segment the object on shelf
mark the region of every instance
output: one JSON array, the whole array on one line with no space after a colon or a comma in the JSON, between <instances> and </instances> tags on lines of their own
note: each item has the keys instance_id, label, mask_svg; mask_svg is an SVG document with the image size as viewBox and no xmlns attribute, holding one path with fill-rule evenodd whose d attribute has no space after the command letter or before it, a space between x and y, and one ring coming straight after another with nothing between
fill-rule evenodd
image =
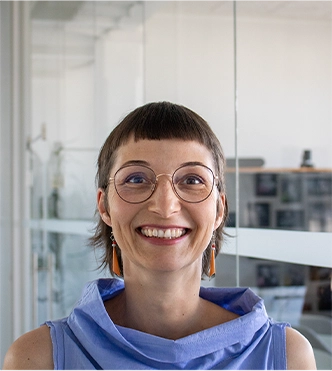
<instances>
[{"instance_id":1,"label":"object on shelf","mask_svg":"<svg viewBox=\"0 0 332 371\"><path fill-rule=\"evenodd\" d=\"M311 158L311 150L304 150L303 154L302 159L301 167L313 167L312 159Z\"/></svg>"}]
</instances>

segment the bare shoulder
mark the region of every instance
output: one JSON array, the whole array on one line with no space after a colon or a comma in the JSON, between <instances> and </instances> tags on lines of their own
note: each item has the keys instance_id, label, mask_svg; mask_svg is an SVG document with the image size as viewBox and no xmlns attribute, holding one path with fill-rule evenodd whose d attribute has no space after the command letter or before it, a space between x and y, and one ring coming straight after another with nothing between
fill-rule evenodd
<instances>
[{"instance_id":1,"label":"bare shoulder","mask_svg":"<svg viewBox=\"0 0 332 371\"><path fill-rule=\"evenodd\" d=\"M301 334L296 330L292 328L286 328L286 341L287 363L287 368L290 370L296 369L297 370L316 370L316 364L314 355L312 347L308 340Z\"/></svg>"},{"instance_id":2,"label":"bare shoulder","mask_svg":"<svg viewBox=\"0 0 332 371\"><path fill-rule=\"evenodd\" d=\"M3 369L53 369L53 356L52 345L49 328L45 325L42 326L23 335L14 342L9 349L5 357Z\"/></svg>"}]
</instances>

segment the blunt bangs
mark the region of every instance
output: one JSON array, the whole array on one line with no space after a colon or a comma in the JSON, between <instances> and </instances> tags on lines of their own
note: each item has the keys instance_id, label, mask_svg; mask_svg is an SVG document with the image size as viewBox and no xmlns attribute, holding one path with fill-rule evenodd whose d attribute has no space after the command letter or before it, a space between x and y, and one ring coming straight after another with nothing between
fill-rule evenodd
<instances>
[{"instance_id":1,"label":"blunt bangs","mask_svg":"<svg viewBox=\"0 0 332 371\"><path fill-rule=\"evenodd\" d=\"M135 141L143 139L152 140L175 139L181 139L185 141L194 140L206 145L211 145L209 138L205 130L211 131L206 122L196 113L185 107L173 104L169 102L161 102L159 103L150 103L135 110L124 119L122 123L121 133L118 133L120 142L118 145L122 145L133 135Z\"/></svg>"}]
</instances>

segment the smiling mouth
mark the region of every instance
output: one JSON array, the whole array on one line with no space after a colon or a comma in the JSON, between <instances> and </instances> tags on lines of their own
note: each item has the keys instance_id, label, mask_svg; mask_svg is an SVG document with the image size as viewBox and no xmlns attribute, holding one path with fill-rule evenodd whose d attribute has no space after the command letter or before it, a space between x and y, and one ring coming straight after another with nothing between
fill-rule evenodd
<instances>
[{"instance_id":1,"label":"smiling mouth","mask_svg":"<svg viewBox=\"0 0 332 371\"><path fill-rule=\"evenodd\" d=\"M146 227L140 229L141 234L145 236L145 237L167 239L175 239L181 237L186 234L188 230L184 228L172 228L166 229L150 228L146 228Z\"/></svg>"}]
</instances>

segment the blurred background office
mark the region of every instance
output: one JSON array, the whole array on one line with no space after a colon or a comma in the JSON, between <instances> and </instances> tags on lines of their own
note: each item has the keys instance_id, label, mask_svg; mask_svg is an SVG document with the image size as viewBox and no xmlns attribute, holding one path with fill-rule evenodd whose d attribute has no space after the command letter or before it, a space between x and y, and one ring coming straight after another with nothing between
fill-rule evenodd
<instances>
[{"instance_id":1,"label":"blurred background office","mask_svg":"<svg viewBox=\"0 0 332 371\"><path fill-rule=\"evenodd\" d=\"M98 254L86 244L93 227L95 204L95 166L98 150L108 134L124 115L134 108L149 101L167 100L186 105L202 115L218 135L228 160L226 179L231 212L227 230L233 237L228 239L217 261L217 277L204 285L229 286L249 286L264 298L269 314L277 320L287 321L308 337L314 348L319 369L332 369L331 283L332 253L332 2L326 1L0 1L0 174L0 290L0 362L14 339L46 320L67 315L88 281L108 274L97 269Z\"/></svg>"}]
</instances>

